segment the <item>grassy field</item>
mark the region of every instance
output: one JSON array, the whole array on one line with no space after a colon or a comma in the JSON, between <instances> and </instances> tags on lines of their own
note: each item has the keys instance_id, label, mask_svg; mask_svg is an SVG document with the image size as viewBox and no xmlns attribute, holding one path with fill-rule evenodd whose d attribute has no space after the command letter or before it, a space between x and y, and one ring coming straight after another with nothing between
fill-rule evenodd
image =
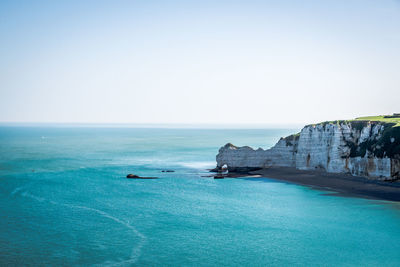
<instances>
[{"instance_id":1,"label":"grassy field","mask_svg":"<svg viewBox=\"0 0 400 267\"><path fill-rule=\"evenodd\" d=\"M400 116L382 115L378 116L374 116L360 117L355 119L354 121L379 121L389 123L395 123L394 127L399 127L400 125Z\"/></svg>"},{"instance_id":2,"label":"grassy field","mask_svg":"<svg viewBox=\"0 0 400 267\"><path fill-rule=\"evenodd\" d=\"M365 122L374 121L386 123L390 123L392 128L393 127L399 127L400 125L400 115L380 115L378 116L371 116L361 117L351 120L345 120L327 121L315 124L311 124L312 126L319 125L336 124L352 122L358 122L363 123L357 126L361 127L366 126L362 124Z\"/></svg>"}]
</instances>

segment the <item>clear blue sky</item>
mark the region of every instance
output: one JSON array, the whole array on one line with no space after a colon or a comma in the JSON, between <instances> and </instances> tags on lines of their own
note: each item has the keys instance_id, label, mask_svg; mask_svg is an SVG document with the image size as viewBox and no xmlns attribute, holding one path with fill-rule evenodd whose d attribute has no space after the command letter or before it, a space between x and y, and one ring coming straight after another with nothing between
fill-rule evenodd
<instances>
[{"instance_id":1,"label":"clear blue sky","mask_svg":"<svg viewBox=\"0 0 400 267\"><path fill-rule=\"evenodd\" d=\"M0 6L0 121L7 122L184 123L308 123L334 119L344 119L364 115L400 112L400 1L379 0L311 1L49 1L3 1Z\"/></svg>"}]
</instances>

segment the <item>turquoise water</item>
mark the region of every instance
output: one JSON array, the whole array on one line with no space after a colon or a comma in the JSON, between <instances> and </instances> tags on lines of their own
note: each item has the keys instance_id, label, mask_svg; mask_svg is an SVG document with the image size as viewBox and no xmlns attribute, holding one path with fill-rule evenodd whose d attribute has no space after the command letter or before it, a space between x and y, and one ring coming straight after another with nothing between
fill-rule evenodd
<instances>
[{"instance_id":1,"label":"turquoise water","mask_svg":"<svg viewBox=\"0 0 400 267\"><path fill-rule=\"evenodd\" d=\"M394 203L353 198L334 197L324 192L270 179L232 179L216 180L200 176L209 174L204 169L215 166L215 156L220 146L228 142L236 144L267 147L273 145L279 138L295 131L290 129L226 130L105 128L31 127L0 127L0 265L39 265L174 266L317 266L378 266L400 266L400 206ZM124 178L128 173L161 177L156 180L131 180ZM161 173L161 169L175 169L176 173Z\"/></svg>"}]
</instances>

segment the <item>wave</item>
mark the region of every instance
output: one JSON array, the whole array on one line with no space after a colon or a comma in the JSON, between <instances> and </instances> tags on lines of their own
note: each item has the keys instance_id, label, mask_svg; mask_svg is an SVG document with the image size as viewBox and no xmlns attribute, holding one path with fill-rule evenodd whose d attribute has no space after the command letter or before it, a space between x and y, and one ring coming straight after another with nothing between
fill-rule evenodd
<instances>
[{"instance_id":1,"label":"wave","mask_svg":"<svg viewBox=\"0 0 400 267\"><path fill-rule=\"evenodd\" d=\"M111 215L101 210L96 209L84 206L67 204L61 204L72 208L82 209L85 210L92 211L104 217L112 220L124 226L129 229L136 235L140 237L141 241L137 246L133 248L129 259L127 260L116 263L105 263L109 266L116 266L128 264L134 264L139 258L141 254L141 251L145 241L146 237L134 227L118 218Z\"/></svg>"},{"instance_id":2,"label":"wave","mask_svg":"<svg viewBox=\"0 0 400 267\"><path fill-rule=\"evenodd\" d=\"M12 196L25 189L27 187L25 186L20 186L22 187L18 187L13 190L10 194Z\"/></svg>"},{"instance_id":3,"label":"wave","mask_svg":"<svg viewBox=\"0 0 400 267\"><path fill-rule=\"evenodd\" d=\"M195 162L178 162L178 164L184 167L196 169L201 169L214 168L216 164L215 162L211 161L199 161Z\"/></svg>"},{"instance_id":4,"label":"wave","mask_svg":"<svg viewBox=\"0 0 400 267\"><path fill-rule=\"evenodd\" d=\"M35 200L39 202L45 202L46 200L45 198L39 197L31 194L27 192L23 192L22 194L21 192L21 196L30 198ZM46 201L49 202L51 203L51 201Z\"/></svg>"},{"instance_id":5,"label":"wave","mask_svg":"<svg viewBox=\"0 0 400 267\"><path fill-rule=\"evenodd\" d=\"M133 233L140 238L139 244L133 248L129 259L119 262L112 262L108 261L99 265L105 266L103 265L112 266L117 266L136 263L141 255L142 248L146 240L146 236L144 235L133 226L128 223L101 210L85 206L69 204L61 203L43 198L29 193L28 191L23 191L20 195L24 197L30 198L39 202L46 202L54 205L58 205L75 209L79 209L93 212L105 218L107 218L117 223L122 225L128 229ZM21 187L15 189L11 194L15 194L19 192L25 188Z\"/></svg>"}]
</instances>

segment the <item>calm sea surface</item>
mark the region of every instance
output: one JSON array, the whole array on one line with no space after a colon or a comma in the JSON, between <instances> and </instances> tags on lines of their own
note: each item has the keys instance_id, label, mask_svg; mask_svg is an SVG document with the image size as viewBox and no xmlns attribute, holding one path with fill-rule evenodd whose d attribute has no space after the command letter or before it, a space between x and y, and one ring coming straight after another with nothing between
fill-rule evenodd
<instances>
[{"instance_id":1,"label":"calm sea surface","mask_svg":"<svg viewBox=\"0 0 400 267\"><path fill-rule=\"evenodd\" d=\"M397 203L331 196L324 192L270 179L229 179L217 180L201 177L208 174L205 169L214 167L218 148L228 142L266 148L272 146L279 138L295 131L291 129L224 130L50 127L1 127L0 132L0 266L47 265L167 266L340 266L400 266L400 207ZM132 180L124 178L129 172L143 176L159 176L158 180ZM161 169L174 169L175 173L161 173Z\"/></svg>"}]
</instances>

